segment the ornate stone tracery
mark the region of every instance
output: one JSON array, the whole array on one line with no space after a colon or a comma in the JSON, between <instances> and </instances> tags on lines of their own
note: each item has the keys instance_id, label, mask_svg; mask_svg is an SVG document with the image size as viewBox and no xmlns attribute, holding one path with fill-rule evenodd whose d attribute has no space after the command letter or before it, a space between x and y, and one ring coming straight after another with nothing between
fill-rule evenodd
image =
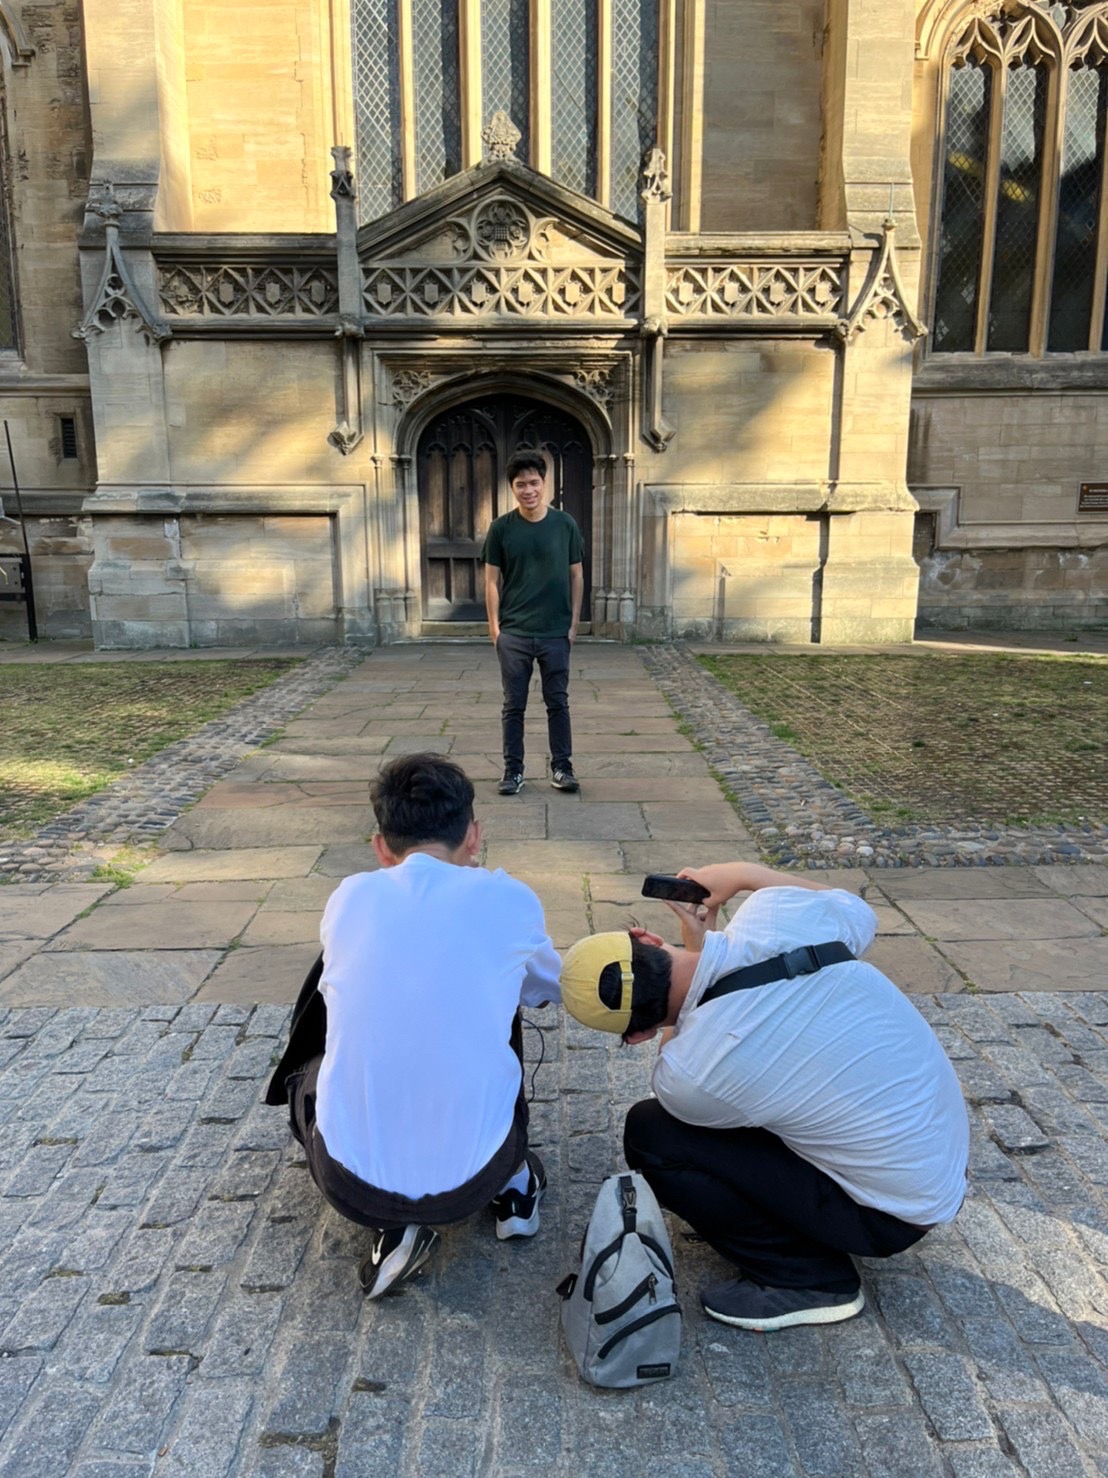
<instances>
[{"instance_id":1,"label":"ornate stone tracery","mask_svg":"<svg viewBox=\"0 0 1108 1478\"><path fill-rule=\"evenodd\" d=\"M119 243L119 232L123 211L110 182L105 184L99 193L90 197L87 208L88 213L99 217L104 224L105 238L104 264L98 285L91 304L78 328L73 331L73 337L86 341L94 334L104 333L113 323L132 317L137 319L141 330L152 344L158 344L173 336L169 325L150 310L135 283Z\"/></svg>"},{"instance_id":2,"label":"ornate stone tracery","mask_svg":"<svg viewBox=\"0 0 1108 1478\"><path fill-rule=\"evenodd\" d=\"M159 291L163 308L169 316L215 318L246 316L278 318L289 317L325 318L338 312L338 285L335 270L316 265L224 264L206 262L165 264L159 270Z\"/></svg>"},{"instance_id":3,"label":"ornate stone tracery","mask_svg":"<svg viewBox=\"0 0 1108 1478\"><path fill-rule=\"evenodd\" d=\"M894 244L895 220L890 214L884 221L881 249L871 269L866 285L850 314L839 322L835 332L847 344L872 321L895 320L909 341L923 337L928 331L910 305L900 277Z\"/></svg>"},{"instance_id":4,"label":"ornate stone tracery","mask_svg":"<svg viewBox=\"0 0 1108 1478\"><path fill-rule=\"evenodd\" d=\"M399 410L404 410L416 399L432 386L434 378L430 371L422 369L402 368L394 371L392 377L392 389L391 404Z\"/></svg>"},{"instance_id":5,"label":"ornate stone tracery","mask_svg":"<svg viewBox=\"0 0 1108 1478\"><path fill-rule=\"evenodd\" d=\"M678 318L743 319L829 318L840 313L844 289L845 264L841 260L817 262L710 262L669 267L666 274L666 310Z\"/></svg>"}]
</instances>

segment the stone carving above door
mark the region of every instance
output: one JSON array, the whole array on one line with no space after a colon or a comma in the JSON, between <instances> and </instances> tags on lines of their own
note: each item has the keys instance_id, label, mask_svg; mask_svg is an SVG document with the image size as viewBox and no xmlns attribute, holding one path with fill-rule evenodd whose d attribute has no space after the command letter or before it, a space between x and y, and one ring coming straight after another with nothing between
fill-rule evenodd
<instances>
[{"instance_id":1,"label":"stone carving above door","mask_svg":"<svg viewBox=\"0 0 1108 1478\"><path fill-rule=\"evenodd\" d=\"M555 217L532 210L526 202L500 191L441 221L418 243L390 260L371 259L363 264L364 305L367 316L378 319L511 317L627 320L634 317L638 306L638 277L625 258L605 254L562 225Z\"/></svg>"}]
</instances>

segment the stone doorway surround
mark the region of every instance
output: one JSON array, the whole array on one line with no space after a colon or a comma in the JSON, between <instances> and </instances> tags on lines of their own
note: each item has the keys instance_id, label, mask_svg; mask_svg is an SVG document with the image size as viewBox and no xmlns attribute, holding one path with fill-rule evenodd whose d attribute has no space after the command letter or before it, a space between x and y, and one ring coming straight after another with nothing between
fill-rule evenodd
<instances>
[{"instance_id":1,"label":"stone doorway surround","mask_svg":"<svg viewBox=\"0 0 1108 1478\"><path fill-rule=\"evenodd\" d=\"M528 385L522 380L518 394L483 397L454 406L427 424L420 438L416 462L416 477L420 516L422 603L425 619L452 623L485 621L482 549L491 521L515 507L506 473L507 463L517 450L540 450L547 465L546 481L550 503L574 517L584 541L585 609L589 610L592 527L593 458L591 440L579 420L526 394Z\"/></svg>"}]
</instances>

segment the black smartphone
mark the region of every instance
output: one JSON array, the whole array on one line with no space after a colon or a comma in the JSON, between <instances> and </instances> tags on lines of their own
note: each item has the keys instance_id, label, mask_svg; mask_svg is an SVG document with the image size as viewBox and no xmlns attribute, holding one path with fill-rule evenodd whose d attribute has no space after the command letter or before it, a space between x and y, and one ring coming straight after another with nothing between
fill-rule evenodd
<instances>
[{"instance_id":1,"label":"black smartphone","mask_svg":"<svg viewBox=\"0 0 1108 1478\"><path fill-rule=\"evenodd\" d=\"M641 890L642 896L692 904L703 902L709 895L709 890L694 880L673 875L651 874L645 878Z\"/></svg>"}]
</instances>

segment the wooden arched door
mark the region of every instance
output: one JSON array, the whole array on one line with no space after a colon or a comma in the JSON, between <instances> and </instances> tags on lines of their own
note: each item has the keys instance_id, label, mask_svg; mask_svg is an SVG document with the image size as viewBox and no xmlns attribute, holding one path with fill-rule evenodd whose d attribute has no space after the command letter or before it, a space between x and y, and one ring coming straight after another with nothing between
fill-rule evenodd
<instances>
[{"instance_id":1,"label":"wooden arched door","mask_svg":"<svg viewBox=\"0 0 1108 1478\"><path fill-rule=\"evenodd\" d=\"M470 402L447 411L427 426L420 439L417 454L418 494L421 520L422 606L424 620L469 622L485 620L481 551L491 519L516 507L503 470L514 450L540 447L548 462L548 486L553 505L572 515L580 527L584 543L585 619L589 608L593 465L592 451L587 432L574 418L551 406L514 395L497 395Z\"/></svg>"}]
</instances>

